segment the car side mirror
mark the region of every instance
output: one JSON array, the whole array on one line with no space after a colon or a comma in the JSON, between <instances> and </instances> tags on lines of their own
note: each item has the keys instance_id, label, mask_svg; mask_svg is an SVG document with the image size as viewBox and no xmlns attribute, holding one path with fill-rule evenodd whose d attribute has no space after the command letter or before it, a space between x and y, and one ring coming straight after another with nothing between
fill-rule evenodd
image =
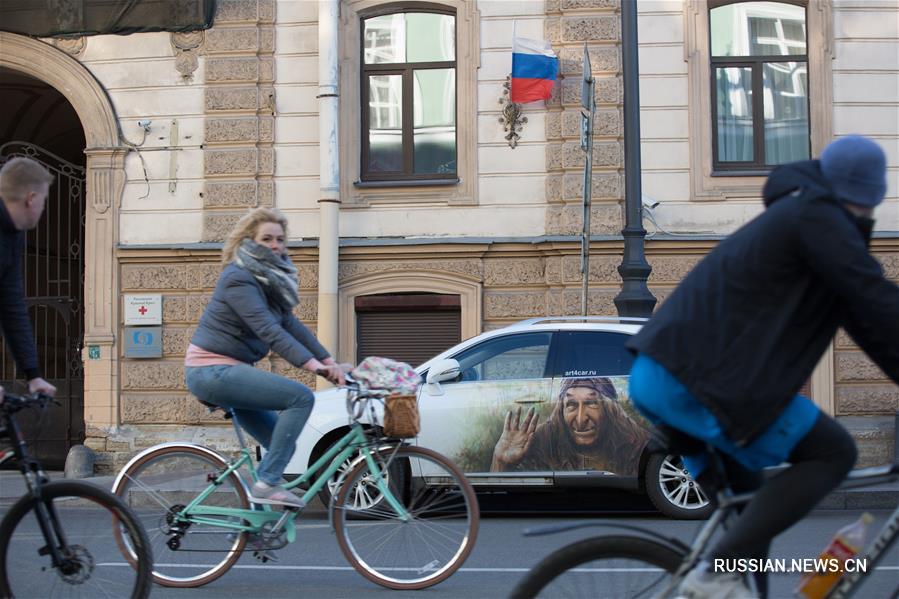
<instances>
[{"instance_id":1,"label":"car side mirror","mask_svg":"<svg viewBox=\"0 0 899 599\"><path fill-rule=\"evenodd\" d=\"M431 366L426 379L427 384L433 384L447 381L456 378L459 374L461 369L458 361L454 359L443 359Z\"/></svg>"},{"instance_id":2,"label":"car side mirror","mask_svg":"<svg viewBox=\"0 0 899 599\"><path fill-rule=\"evenodd\" d=\"M434 364L429 370L426 379L426 384L425 389L428 394L434 396L439 396L444 394L442 387L439 383L451 380L459 376L460 370L460 366L457 360L453 359L444 359Z\"/></svg>"}]
</instances>

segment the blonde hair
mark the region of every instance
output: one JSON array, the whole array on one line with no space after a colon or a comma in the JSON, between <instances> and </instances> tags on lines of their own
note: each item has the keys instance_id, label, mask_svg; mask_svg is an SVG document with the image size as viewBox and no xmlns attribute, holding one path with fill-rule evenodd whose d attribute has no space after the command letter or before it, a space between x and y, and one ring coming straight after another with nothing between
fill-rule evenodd
<instances>
[{"instance_id":1,"label":"blonde hair","mask_svg":"<svg viewBox=\"0 0 899 599\"><path fill-rule=\"evenodd\" d=\"M17 202L23 200L28 192L37 190L44 185L50 186L54 179L47 169L35 160L25 157L15 157L5 163L0 170L0 195L6 202Z\"/></svg>"},{"instance_id":2,"label":"blonde hair","mask_svg":"<svg viewBox=\"0 0 899 599\"><path fill-rule=\"evenodd\" d=\"M249 238L254 238L260 225L266 223L275 223L281 225L286 238L288 230L287 220L283 213L277 209L260 207L251 210L237 222L225 240L222 252L222 262L226 264L233 261L235 252L243 240Z\"/></svg>"}]
</instances>

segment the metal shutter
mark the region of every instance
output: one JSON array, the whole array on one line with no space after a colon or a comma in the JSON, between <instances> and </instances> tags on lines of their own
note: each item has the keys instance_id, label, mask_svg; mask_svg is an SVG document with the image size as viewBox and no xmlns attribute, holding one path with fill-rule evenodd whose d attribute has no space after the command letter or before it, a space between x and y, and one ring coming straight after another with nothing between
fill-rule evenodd
<instances>
[{"instance_id":1,"label":"metal shutter","mask_svg":"<svg viewBox=\"0 0 899 599\"><path fill-rule=\"evenodd\" d=\"M405 362L417 366L461 341L461 313L457 296L448 296L451 300L435 307L433 299L447 296L394 296L389 299L379 295L376 299L388 301L357 302L356 322L357 326L357 362L368 356L381 356ZM417 302L418 298L426 301Z\"/></svg>"}]
</instances>

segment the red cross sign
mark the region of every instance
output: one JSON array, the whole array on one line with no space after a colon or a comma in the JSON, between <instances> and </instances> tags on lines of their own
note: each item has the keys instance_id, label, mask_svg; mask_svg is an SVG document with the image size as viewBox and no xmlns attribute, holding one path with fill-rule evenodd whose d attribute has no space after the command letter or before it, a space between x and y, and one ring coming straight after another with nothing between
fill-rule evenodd
<instances>
[{"instance_id":1,"label":"red cross sign","mask_svg":"<svg viewBox=\"0 0 899 599\"><path fill-rule=\"evenodd\" d=\"M141 326L152 325L162 325L162 313L161 315L162 298L161 294L124 294L124 324Z\"/></svg>"}]
</instances>

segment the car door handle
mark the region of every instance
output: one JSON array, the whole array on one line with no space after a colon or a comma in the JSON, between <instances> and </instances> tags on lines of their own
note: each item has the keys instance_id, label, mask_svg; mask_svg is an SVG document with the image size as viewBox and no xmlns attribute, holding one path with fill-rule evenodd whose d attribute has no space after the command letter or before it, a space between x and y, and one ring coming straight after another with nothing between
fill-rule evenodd
<instances>
[{"instance_id":1,"label":"car door handle","mask_svg":"<svg viewBox=\"0 0 899 599\"><path fill-rule=\"evenodd\" d=\"M535 400L527 399L523 399L519 400L515 400L514 403L519 404L533 404L546 403L545 400L533 399Z\"/></svg>"}]
</instances>

